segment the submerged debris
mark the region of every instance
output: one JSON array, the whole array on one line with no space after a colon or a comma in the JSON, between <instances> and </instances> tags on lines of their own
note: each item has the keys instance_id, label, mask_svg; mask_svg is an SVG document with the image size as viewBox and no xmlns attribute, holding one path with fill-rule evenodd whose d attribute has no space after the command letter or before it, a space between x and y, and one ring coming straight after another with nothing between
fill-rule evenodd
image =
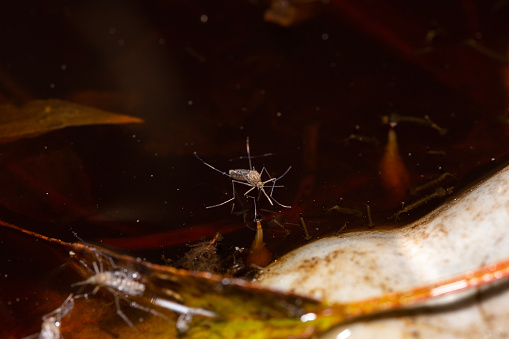
<instances>
[{"instance_id":1,"label":"submerged debris","mask_svg":"<svg viewBox=\"0 0 509 339\"><path fill-rule=\"evenodd\" d=\"M166 260L166 263L177 268L183 268L191 271L215 273L216 274L223 274L227 276L238 276L244 273L246 266L244 262L245 258L245 248L239 247L233 247L222 243L223 237L219 231L211 240L204 240L192 245L188 245L191 249L184 254L178 261Z\"/></svg>"},{"instance_id":2,"label":"submerged debris","mask_svg":"<svg viewBox=\"0 0 509 339\"><path fill-rule=\"evenodd\" d=\"M219 231L217 232L213 239L202 241L196 244L190 245L191 249L185 253L184 257L180 260L178 265L186 269L194 271L219 272L221 271L221 261L217 251L217 245L223 238Z\"/></svg>"}]
</instances>

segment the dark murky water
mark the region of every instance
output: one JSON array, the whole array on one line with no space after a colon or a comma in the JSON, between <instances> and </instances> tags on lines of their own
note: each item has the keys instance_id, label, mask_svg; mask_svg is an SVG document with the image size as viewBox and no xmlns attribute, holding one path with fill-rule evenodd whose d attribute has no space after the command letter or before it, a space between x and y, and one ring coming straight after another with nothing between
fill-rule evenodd
<instances>
[{"instance_id":1,"label":"dark murky water","mask_svg":"<svg viewBox=\"0 0 509 339\"><path fill-rule=\"evenodd\" d=\"M202 2L126 2L116 8L90 1L79 5L59 2L13 7L1 15L0 100L19 104L34 99L59 98L143 118L144 125L75 127L0 146L1 219L51 237L75 242L71 229L92 242L99 242L160 263L162 254L177 261L188 248L186 244L222 231L226 248L251 246L253 201L238 199L233 215L229 204L211 209L204 208L231 198L231 180L203 165L193 156L194 152L218 169L247 168L246 152L245 139L249 135L252 154L276 153L271 156L252 159L256 170L265 166L275 178L292 165L291 171L279 181L273 197L292 209L272 207L262 195L257 206L264 219L265 241L276 257L305 242L298 220L301 212L313 238L334 233L346 223L346 230L369 229L365 203L369 200L374 225L395 225L387 219L400 209L402 200L409 204L420 198L407 195L406 191L448 172L454 174L439 184L457 191L507 160L508 133L506 89L507 68L493 57L465 45L464 40L475 39L476 29L483 34L480 42L502 57L506 55L508 30L501 22L507 6L495 11L479 3L476 13L457 14L461 6L444 8L437 4L421 10L392 5L397 14L380 11L379 17L415 18L412 29L398 30L388 23L396 37L377 29L376 22L351 21L342 1L332 1L324 12L297 27L285 28L261 20L265 6L241 2L223 1L214 5ZM25 267L38 249L3 230L2 258L9 258L1 273L9 292L27 296L26 290L45 283L16 288L12 284L34 276L40 279L61 265L46 261L27 277ZM409 180L394 191L380 170L385 152L390 128L382 123L382 116L396 114L421 118L425 116L449 131L444 135L429 125L401 122L395 127L401 159ZM412 221L443 202L441 197L401 215L401 223ZM326 212L341 199L341 207L359 209L362 216ZM436 21L445 33L432 44L426 43L426 35ZM434 47L428 54L408 55L402 45L416 48ZM55 273L48 284L68 286L66 274ZM14 296L6 305L4 290L2 313L12 315ZM291 231L289 236L271 221L273 215ZM368 18L375 13L361 6ZM346 140L353 133L364 138ZM5 245L16 240L20 247Z\"/></svg>"}]
</instances>

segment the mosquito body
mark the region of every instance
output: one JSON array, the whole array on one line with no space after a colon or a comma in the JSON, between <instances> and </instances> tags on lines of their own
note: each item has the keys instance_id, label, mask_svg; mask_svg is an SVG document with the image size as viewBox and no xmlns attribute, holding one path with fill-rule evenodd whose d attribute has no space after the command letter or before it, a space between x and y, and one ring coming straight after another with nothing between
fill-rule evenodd
<instances>
[{"instance_id":1,"label":"mosquito body","mask_svg":"<svg viewBox=\"0 0 509 339\"><path fill-rule=\"evenodd\" d=\"M93 262L95 274L83 281L73 284L74 286L90 284L91 285L95 285L95 289L91 293L96 294L98 290L102 287L123 293L123 294L131 296L142 296L145 290L145 285L139 281L140 277L139 273L135 271L126 269L116 269L112 271L100 271L97 266L97 262Z\"/></svg>"},{"instance_id":2,"label":"mosquito body","mask_svg":"<svg viewBox=\"0 0 509 339\"><path fill-rule=\"evenodd\" d=\"M280 176L277 178L272 178L264 166L260 172L259 172L252 167L249 143L249 137L247 137L246 142L247 156L249 163L249 169L231 169L227 173L220 170L207 163L203 160L194 152L194 154L202 163L216 171L232 179L233 197L221 203L205 207L208 208L212 208L220 206L232 201L235 199L235 183L245 185L251 187L242 195L253 198L255 205L255 220L256 218L256 198L247 195L255 189L259 189L260 195L262 192L273 207L274 202L280 206L286 208L291 208L291 206L284 205L275 200L273 195L274 188L284 186L276 186L276 182L286 175L291 168L291 166ZM264 172L269 176L268 180L263 181L262 176ZM265 189L265 185L270 185L271 189L269 195Z\"/></svg>"},{"instance_id":3,"label":"mosquito body","mask_svg":"<svg viewBox=\"0 0 509 339\"><path fill-rule=\"evenodd\" d=\"M123 312L120 307L120 298L125 299L129 296L142 296L145 290L145 285L139 281L140 277L139 273L129 270L115 269L111 271L104 271L101 264L101 269L99 269L97 263L93 262L94 271L91 272L95 274L83 281L75 283L71 286L89 285L87 284L94 285L95 287L91 294L95 295L99 290L102 287L112 293L115 299L115 304L117 309L116 313L132 328L137 332L138 331L134 325ZM153 310L144 307L134 302L129 302L132 307L138 308L151 313L159 314ZM88 294L83 295L87 298Z\"/></svg>"}]
</instances>

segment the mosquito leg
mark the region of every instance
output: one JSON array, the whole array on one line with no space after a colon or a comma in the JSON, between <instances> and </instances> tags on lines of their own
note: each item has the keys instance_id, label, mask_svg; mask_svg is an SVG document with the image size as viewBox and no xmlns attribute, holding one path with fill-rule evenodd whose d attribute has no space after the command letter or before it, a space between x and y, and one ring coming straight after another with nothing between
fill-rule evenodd
<instances>
[{"instance_id":1,"label":"mosquito leg","mask_svg":"<svg viewBox=\"0 0 509 339\"><path fill-rule=\"evenodd\" d=\"M102 260L100 260L97 254L97 251L96 254L97 259L98 257L99 265L99 271L97 272L96 270L96 273L102 272L104 272L104 266Z\"/></svg>"},{"instance_id":2,"label":"mosquito leg","mask_svg":"<svg viewBox=\"0 0 509 339\"><path fill-rule=\"evenodd\" d=\"M264 193L264 194L268 200L271 205L273 206L273 203L271 199L267 194L264 189L263 187L259 189Z\"/></svg>"},{"instance_id":3,"label":"mosquito leg","mask_svg":"<svg viewBox=\"0 0 509 339\"><path fill-rule=\"evenodd\" d=\"M275 185L276 181L276 179L274 178L272 178L262 183L265 185L267 183L272 181L272 185L270 193L270 196L272 196L274 188L279 187Z\"/></svg>"},{"instance_id":4,"label":"mosquito leg","mask_svg":"<svg viewBox=\"0 0 509 339\"><path fill-rule=\"evenodd\" d=\"M102 268L102 264L101 267L101 269L99 269L96 262L93 262L92 264L94 268L95 272L95 274L97 274L103 272Z\"/></svg>"},{"instance_id":5,"label":"mosquito leg","mask_svg":"<svg viewBox=\"0 0 509 339\"><path fill-rule=\"evenodd\" d=\"M93 266L96 274L102 272L103 272L103 265L102 261L99 256L99 254L97 248L93 247L78 236L76 232L73 232L74 235L82 242L91 248L91 249L94 253L97 261L99 264L99 270L96 263L97 262L93 262ZM88 266L82 261L81 262L86 266L84 267Z\"/></svg>"},{"instance_id":6,"label":"mosquito leg","mask_svg":"<svg viewBox=\"0 0 509 339\"><path fill-rule=\"evenodd\" d=\"M101 286L99 285L95 287L94 290L90 293L93 295L97 294L97 293L99 290Z\"/></svg>"},{"instance_id":7,"label":"mosquito leg","mask_svg":"<svg viewBox=\"0 0 509 339\"><path fill-rule=\"evenodd\" d=\"M89 245L88 243L83 240L83 239L78 236L77 232L73 231L72 230L73 235L80 241L85 244Z\"/></svg>"},{"instance_id":8,"label":"mosquito leg","mask_svg":"<svg viewBox=\"0 0 509 339\"><path fill-rule=\"evenodd\" d=\"M265 153L263 154L254 156L250 156L251 159L265 157L269 156L273 156L277 154L275 153ZM227 160L230 162L231 162L235 160L242 160L248 158L247 156L241 156Z\"/></svg>"},{"instance_id":9,"label":"mosquito leg","mask_svg":"<svg viewBox=\"0 0 509 339\"><path fill-rule=\"evenodd\" d=\"M108 255L108 259L112 268L116 268L117 267L115 263L111 257L109 256Z\"/></svg>"},{"instance_id":10,"label":"mosquito leg","mask_svg":"<svg viewBox=\"0 0 509 339\"><path fill-rule=\"evenodd\" d=\"M84 240L78 236L77 232L73 231L72 230L73 235L80 241L90 247L92 251L94 251L95 257L96 255L97 262L99 262L100 266L100 271L97 267L97 265L95 262L93 263L94 267L95 273L103 272L103 269L102 262L99 257L97 250L95 247L93 247ZM91 272L94 273L94 272L82 259L79 260L82 265Z\"/></svg>"},{"instance_id":11,"label":"mosquito leg","mask_svg":"<svg viewBox=\"0 0 509 339\"><path fill-rule=\"evenodd\" d=\"M94 272L84 261L80 259L79 261L83 266L84 267L90 272L93 274L97 272Z\"/></svg>"},{"instance_id":12,"label":"mosquito leg","mask_svg":"<svg viewBox=\"0 0 509 339\"><path fill-rule=\"evenodd\" d=\"M232 190L233 194L232 198L229 199L221 203L215 205L207 206L206 205L206 209L213 208L224 205L225 204L229 202L234 200L236 197L235 192L235 188L234 183L238 181L236 181L232 180ZM233 202L232 210L233 212L234 204L234 203Z\"/></svg>"},{"instance_id":13,"label":"mosquito leg","mask_svg":"<svg viewBox=\"0 0 509 339\"><path fill-rule=\"evenodd\" d=\"M247 196L247 194L254 190L256 187L254 186L252 186L249 190L244 193L245 196Z\"/></svg>"},{"instance_id":14,"label":"mosquito leg","mask_svg":"<svg viewBox=\"0 0 509 339\"><path fill-rule=\"evenodd\" d=\"M272 198L273 190L276 186L275 185L276 182L282 178L289 172L292 167L293 166L289 166L289 167L282 175L275 179L274 178L273 185L270 195Z\"/></svg>"},{"instance_id":15,"label":"mosquito leg","mask_svg":"<svg viewBox=\"0 0 509 339\"><path fill-rule=\"evenodd\" d=\"M278 178L272 178L268 172L264 167L260 173L261 174L262 174L264 169L270 179L267 179L269 180L263 182L264 186L267 183L272 181L273 182L269 196L267 198L271 204L272 205L271 199L275 202L280 206L286 208L291 208L291 206L284 205L278 202L273 196L273 192L274 188L279 187L285 187L283 186L277 186L275 185L276 181L283 177L290 169L292 167L290 166L284 174ZM267 196L267 195L264 190L265 195ZM269 197L270 195L270 199Z\"/></svg>"},{"instance_id":16,"label":"mosquito leg","mask_svg":"<svg viewBox=\"0 0 509 339\"><path fill-rule=\"evenodd\" d=\"M260 179L263 174L264 170L266 172L270 179L264 182L262 182L263 185L267 184L266 183L274 180L270 175L266 169L267 168L263 167L262 168L260 172ZM258 201L262 191L267 198L270 204L273 206L273 203L267 194L262 186L259 190ZM248 192L251 191L250 189Z\"/></svg>"},{"instance_id":17,"label":"mosquito leg","mask_svg":"<svg viewBox=\"0 0 509 339\"><path fill-rule=\"evenodd\" d=\"M291 206L285 205L284 205L280 203L274 198L271 196L271 199L275 202L280 206L286 208L291 208Z\"/></svg>"},{"instance_id":18,"label":"mosquito leg","mask_svg":"<svg viewBox=\"0 0 509 339\"><path fill-rule=\"evenodd\" d=\"M116 307L117 309L116 313L136 332L139 332L137 328L134 325L127 317L122 311L120 307L119 298L115 291L110 289L110 292L112 292L114 296L115 300Z\"/></svg>"},{"instance_id":19,"label":"mosquito leg","mask_svg":"<svg viewBox=\"0 0 509 339\"><path fill-rule=\"evenodd\" d=\"M276 181L280 180L282 178L289 172L292 167L293 166L289 166L289 168L280 176L276 179Z\"/></svg>"},{"instance_id":20,"label":"mosquito leg","mask_svg":"<svg viewBox=\"0 0 509 339\"><path fill-rule=\"evenodd\" d=\"M262 194L262 191L263 187L262 189L258 189L258 194L257 201L259 201Z\"/></svg>"},{"instance_id":21,"label":"mosquito leg","mask_svg":"<svg viewBox=\"0 0 509 339\"><path fill-rule=\"evenodd\" d=\"M246 139L246 145L247 153L249 164L249 169L252 170L253 170L251 160L250 151L249 140L249 136L247 136Z\"/></svg>"},{"instance_id":22,"label":"mosquito leg","mask_svg":"<svg viewBox=\"0 0 509 339\"><path fill-rule=\"evenodd\" d=\"M270 179L272 179L272 178L265 167L266 166L263 166L260 172L260 177L262 176L264 171L266 172Z\"/></svg>"},{"instance_id":23,"label":"mosquito leg","mask_svg":"<svg viewBox=\"0 0 509 339\"><path fill-rule=\"evenodd\" d=\"M268 183L269 182L273 182L272 188L271 190L271 194L272 192L274 187L276 187L275 184L277 180L276 178L272 178L268 171L265 167L263 167L260 173L260 177L261 176L263 175L263 171L265 171L265 172L269 178L269 179L263 182L264 185Z\"/></svg>"},{"instance_id":24,"label":"mosquito leg","mask_svg":"<svg viewBox=\"0 0 509 339\"><path fill-rule=\"evenodd\" d=\"M263 182L263 184L267 184L265 183L273 181L275 182L278 179L272 178L272 177L269 173L267 169L265 167L265 166L261 169L260 173L260 177L263 176L264 170L265 172L269 178L269 179Z\"/></svg>"},{"instance_id":25,"label":"mosquito leg","mask_svg":"<svg viewBox=\"0 0 509 339\"><path fill-rule=\"evenodd\" d=\"M194 152L194 154L196 157L198 159L204 164L214 170L226 176L230 177L230 175L228 173L221 171L218 169L207 163L198 156L196 152Z\"/></svg>"},{"instance_id":26,"label":"mosquito leg","mask_svg":"<svg viewBox=\"0 0 509 339\"><path fill-rule=\"evenodd\" d=\"M266 172L270 179L267 181L275 180L273 181L277 181L284 177L290 170L292 167L293 166L289 166L289 167L282 175L277 178L272 178L264 166L260 172L260 175L262 175L264 170Z\"/></svg>"},{"instance_id":27,"label":"mosquito leg","mask_svg":"<svg viewBox=\"0 0 509 339\"><path fill-rule=\"evenodd\" d=\"M229 202L234 200L235 198L236 197L232 197L232 198L225 201L221 203L215 205L207 206L206 205L206 209L213 208L224 205L225 204Z\"/></svg>"},{"instance_id":28,"label":"mosquito leg","mask_svg":"<svg viewBox=\"0 0 509 339\"><path fill-rule=\"evenodd\" d=\"M268 180L262 183L265 184L271 181L273 182L270 193L268 198L270 202L272 199L277 204L282 207L287 208L291 208L291 206L284 205L278 202L273 196L273 192L274 188L279 187L285 187L282 185L275 185L275 184L278 179L276 178L272 178ZM272 202L271 205L273 205ZM270 200L269 198L270 196ZM288 173L288 170L287 171ZM265 191L264 192L265 194Z\"/></svg>"},{"instance_id":29,"label":"mosquito leg","mask_svg":"<svg viewBox=\"0 0 509 339\"><path fill-rule=\"evenodd\" d=\"M266 170L265 171L269 177L269 179L263 182L263 186L264 185L267 183L272 181L272 185L270 193L270 196L273 200L272 196L274 188L276 187L275 184L277 180L276 178L272 178L268 172L265 167L263 167L261 173L260 171L260 176L262 175L264 170ZM270 201L269 197L266 198ZM267 196L267 195L264 190L265 195ZM272 201L271 204L272 205L273 205Z\"/></svg>"},{"instance_id":30,"label":"mosquito leg","mask_svg":"<svg viewBox=\"0 0 509 339\"><path fill-rule=\"evenodd\" d=\"M269 196L270 196L269 202L271 199L275 202L280 206L283 207L287 208L291 208L291 206L284 205L278 202L273 196L273 192L274 188L279 187L285 187L281 185L275 185L275 184L277 180L276 178L272 178L268 180L262 183L265 184L268 182L272 181L273 183ZM265 191L264 192L265 194Z\"/></svg>"},{"instance_id":31,"label":"mosquito leg","mask_svg":"<svg viewBox=\"0 0 509 339\"><path fill-rule=\"evenodd\" d=\"M274 188L276 187L275 182L276 184L276 179L274 178L272 178L268 180L263 183L264 185L269 182L272 181L272 185L270 193L271 197L272 196Z\"/></svg>"},{"instance_id":32,"label":"mosquito leg","mask_svg":"<svg viewBox=\"0 0 509 339\"><path fill-rule=\"evenodd\" d=\"M254 208L254 220L255 222L258 221L257 208L256 200L253 196Z\"/></svg>"}]
</instances>

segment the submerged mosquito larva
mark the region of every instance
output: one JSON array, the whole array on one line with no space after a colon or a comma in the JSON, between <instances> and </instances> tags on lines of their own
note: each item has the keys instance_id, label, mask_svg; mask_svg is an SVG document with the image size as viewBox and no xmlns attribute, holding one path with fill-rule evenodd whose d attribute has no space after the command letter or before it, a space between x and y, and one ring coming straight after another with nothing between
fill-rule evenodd
<instances>
[{"instance_id":1,"label":"submerged mosquito larva","mask_svg":"<svg viewBox=\"0 0 509 339\"><path fill-rule=\"evenodd\" d=\"M305 240L309 240L313 237L309 234L307 226L303 217L302 212L299 217L299 223L304 230L305 234Z\"/></svg>"},{"instance_id":2,"label":"submerged mosquito larva","mask_svg":"<svg viewBox=\"0 0 509 339\"><path fill-rule=\"evenodd\" d=\"M436 186L440 183L444 181L447 177L451 177L455 178L456 177L452 174L447 172L445 172L438 177L423 184L418 186L412 187L407 194L415 196L420 194L420 193Z\"/></svg>"},{"instance_id":3,"label":"submerged mosquito larva","mask_svg":"<svg viewBox=\"0 0 509 339\"><path fill-rule=\"evenodd\" d=\"M357 208L350 208L341 206L342 198L341 198L337 204L327 210L326 214L330 214L334 212L336 213L343 214L353 215L358 217L362 217L362 211Z\"/></svg>"},{"instance_id":4,"label":"submerged mosquito larva","mask_svg":"<svg viewBox=\"0 0 509 339\"><path fill-rule=\"evenodd\" d=\"M446 189L442 187L438 187L433 193L426 196L412 203L405 206L391 217L395 219L395 221L398 221L400 215L416 208L428 202L433 199L437 198L441 198L444 197L452 192L452 188L450 188Z\"/></svg>"},{"instance_id":5,"label":"submerged mosquito larva","mask_svg":"<svg viewBox=\"0 0 509 339\"><path fill-rule=\"evenodd\" d=\"M287 223L285 222L284 221L282 225L276 218L273 214L273 218L269 221L269 223L273 223L275 224L279 227L284 231L286 236L287 236L291 233L290 232L284 225Z\"/></svg>"},{"instance_id":6,"label":"submerged mosquito larva","mask_svg":"<svg viewBox=\"0 0 509 339\"><path fill-rule=\"evenodd\" d=\"M368 227L371 228L375 226L375 225L372 220L371 212L371 208L370 203L368 200L366 203L367 216L368 220Z\"/></svg>"}]
</instances>

